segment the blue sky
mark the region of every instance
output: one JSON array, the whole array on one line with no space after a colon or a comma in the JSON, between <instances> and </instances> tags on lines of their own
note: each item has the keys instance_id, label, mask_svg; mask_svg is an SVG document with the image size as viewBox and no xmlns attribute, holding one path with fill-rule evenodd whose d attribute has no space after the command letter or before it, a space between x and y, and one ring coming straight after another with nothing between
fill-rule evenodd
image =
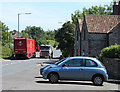
<instances>
[{"instance_id":1,"label":"blue sky","mask_svg":"<svg viewBox=\"0 0 120 92\"><path fill-rule=\"evenodd\" d=\"M51 30L58 29L62 24L67 21L71 21L71 13L74 13L74 11L79 9L81 12L84 7L88 8L95 5L102 5L102 6L110 4L113 1L111 0L106 0L104 3L103 0L94 0L90 1L86 0L82 1L76 0L64 0L59 1L59 0L55 2L55 0L49 0L49 2L46 0L42 1L44 0L39 1L37 0L32 1L30 0L22 0L18 1L10 0L9 1L8 3L7 0L5 0L0 3L0 20L4 23L9 27L10 31L15 29L16 31L18 27L17 28L18 19L17 21L18 13L24 13L29 12L33 13L29 15L21 14L20 17L20 31L25 29L26 26L39 26L45 30L46 32L48 29ZM63 23L59 23L60 22L61 22Z\"/></svg>"}]
</instances>

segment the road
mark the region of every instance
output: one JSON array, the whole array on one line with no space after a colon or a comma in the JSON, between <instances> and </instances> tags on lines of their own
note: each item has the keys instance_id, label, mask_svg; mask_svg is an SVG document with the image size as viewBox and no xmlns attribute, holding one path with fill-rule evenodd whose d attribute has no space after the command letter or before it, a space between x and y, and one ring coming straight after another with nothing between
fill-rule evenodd
<instances>
[{"instance_id":1,"label":"road","mask_svg":"<svg viewBox=\"0 0 120 92\"><path fill-rule=\"evenodd\" d=\"M41 68L41 64L39 63L43 63L53 61L57 61L55 60L44 59L38 58L31 58L33 59L21 60L14 60L2 61L2 90L118 90L118 84L112 80L109 80L109 82L104 82L103 86L95 86L91 83L93 82L85 81L59 81L58 83L54 84L49 83L48 80L44 80L40 74L39 73L39 69Z\"/></svg>"}]
</instances>

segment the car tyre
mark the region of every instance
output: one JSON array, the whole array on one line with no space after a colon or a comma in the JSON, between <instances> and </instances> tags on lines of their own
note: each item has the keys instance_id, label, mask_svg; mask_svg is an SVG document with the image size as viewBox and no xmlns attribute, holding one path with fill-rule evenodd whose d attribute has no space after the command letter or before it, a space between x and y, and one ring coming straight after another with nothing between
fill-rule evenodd
<instances>
[{"instance_id":1,"label":"car tyre","mask_svg":"<svg viewBox=\"0 0 120 92\"><path fill-rule=\"evenodd\" d=\"M52 83L57 83L59 78L58 75L59 74L54 73L50 73L48 77L49 81Z\"/></svg>"},{"instance_id":2,"label":"car tyre","mask_svg":"<svg viewBox=\"0 0 120 92\"><path fill-rule=\"evenodd\" d=\"M97 86L101 86L103 83L103 77L99 75L95 75L97 76L94 76L92 82L93 80L93 84Z\"/></svg>"}]
</instances>

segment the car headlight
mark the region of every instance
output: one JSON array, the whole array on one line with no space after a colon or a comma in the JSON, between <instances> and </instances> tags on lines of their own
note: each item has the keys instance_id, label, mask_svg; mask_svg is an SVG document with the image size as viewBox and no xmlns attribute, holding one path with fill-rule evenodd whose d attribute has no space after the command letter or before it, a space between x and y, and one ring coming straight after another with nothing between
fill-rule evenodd
<instances>
[{"instance_id":1,"label":"car headlight","mask_svg":"<svg viewBox=\"0 0 120 92\"><path fill-rule=\"evenodd\" d=\"M51 68L53 67L47 67L43 70L47 70Z\"/></svg>"}]
</instances>

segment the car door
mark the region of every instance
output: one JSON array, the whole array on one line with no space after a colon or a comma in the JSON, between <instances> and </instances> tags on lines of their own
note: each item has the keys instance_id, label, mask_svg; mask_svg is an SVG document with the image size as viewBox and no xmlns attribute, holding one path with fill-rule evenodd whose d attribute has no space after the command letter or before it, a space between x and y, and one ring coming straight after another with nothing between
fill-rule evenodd
<instances>
[{"instance_id":1,"label":"car door","mask_svg":"<svg viewBox=\"0 0 120 92\"><path fill-rule=\"evenodd\" d=\"M84 76L84 71L83 73L84 69L83 64L83 59L72 59L64 63L60 70L60 75L61 79L70 79L79 80L83 78Z\"/></svg>"},{"instance_id":2,"label":"car door","mask_svg":"<svg viewBox=\"0 0 120 92\"><path fill-rule=\"evenodd\" d=\"M85 77L84 75L84 80L91 80L92 76L97 73L97 68L98 70L97 65L98 64L94 61L90 59L85 59L85 63L84 72Z\"/></svg>"}]
</instances>

